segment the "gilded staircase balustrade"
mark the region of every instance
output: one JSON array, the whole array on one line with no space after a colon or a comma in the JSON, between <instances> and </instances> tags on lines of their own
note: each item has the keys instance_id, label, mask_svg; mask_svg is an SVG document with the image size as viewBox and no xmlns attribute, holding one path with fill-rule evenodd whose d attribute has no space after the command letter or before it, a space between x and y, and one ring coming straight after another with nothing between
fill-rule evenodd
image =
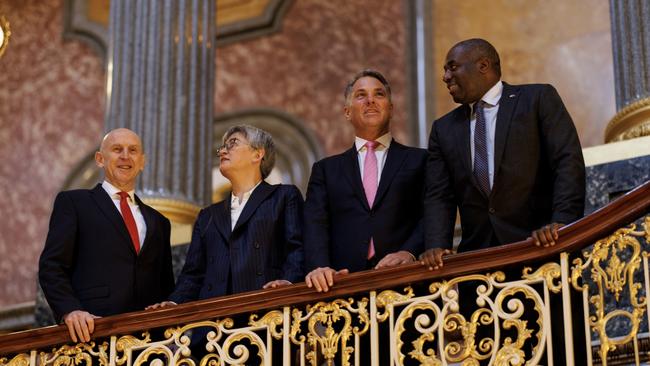
<instances>
[{"instance_id":1,"label":"gilded staircase balustrade","mask_svg":"<svg viewBox=\"0 0 650 366\"><path fill-rule=\"evenodd\" d=\"M519 365L648 364L650 348L648 325L650 283L648 261L650 238L650 181L597 211L561 229L559 241L554 247L538 248L529 240L475 252L450 255L441 270L430 271L417 263L394 268L354 273L338 278L335 286L327 293L317 293L303 283L284 288L264 290L199 301L168 308L130 313L97 319L92 342L72 344L65 326L55 326L8 334L0 336L0 365L257 365ZM204 329L205 356L192 355L192 332L199 328ZM573 313L580 309L587 315L580 326L573 327ZM585 336L584 344L576 341L581 334Z\"/></svg>"}]
</instances>

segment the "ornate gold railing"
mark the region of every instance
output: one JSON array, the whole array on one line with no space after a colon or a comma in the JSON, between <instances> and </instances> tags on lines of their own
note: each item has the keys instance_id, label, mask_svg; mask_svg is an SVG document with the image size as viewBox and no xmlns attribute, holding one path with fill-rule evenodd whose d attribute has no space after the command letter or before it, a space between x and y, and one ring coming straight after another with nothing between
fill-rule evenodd
<instances>
[{"instance_id":1,"label":"ornate gold railing","mask_svg":"<svg viewBox=\"0 0 650 366\"><path fill-rule=\"evenodd\" d=\"M645 298L650 291L648 260L650 237L650 186L648 182L595 213L561 229L559 242L552 248L537 248L530 240L490 249L449 256L441 270L429 271L418 264L351 274L337 279L335 287L329 293L317 293L303 284L272 290L264 290L195 302L159 310L137 312L97 319L93 341L86 344L71 344L65 326L55 326L0 336L0 365L77 365L81 364L126 365L158 364L207 365L253 364L280 365L420 364L429 365L514 365L641 364L648 361L648 302ZM206 326L208 331L200 346L209 353L204 357L191 354L189 331Z\"/></svg>"}]
</instances>

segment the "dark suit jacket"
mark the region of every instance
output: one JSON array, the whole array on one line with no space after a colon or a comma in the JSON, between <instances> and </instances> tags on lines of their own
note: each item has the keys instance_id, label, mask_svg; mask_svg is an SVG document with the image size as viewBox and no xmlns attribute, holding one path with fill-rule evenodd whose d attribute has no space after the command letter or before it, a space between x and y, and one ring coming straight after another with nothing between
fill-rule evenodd
<instances>
[{"instance_id":1,"label":"dark suit jacket","mask_svg":"<svg viewBox=\"0 0 650 366\"><path fill-rule=\"evenodd\" d=\"M429 156L427 166L427 190L425 204L425 231L427 247L451 247L457 207L461 213L462 235L459 252L488 247L491 241L502 244L523 240L534 230L553 221L566 224L583 217L585 190L585 168L579 140L572 120L555 89L549 85L509 85L504 83L497 116L495 139L493 187L489 197L482 193L473 174L470 147L470 106L462 105L433 123L429 143Z\"/></svg>"},{"instance_id":2,"label":"dark suit jacket","mask_svg":"<svg viewBox=\"0 0 650 366\"><path fill-rule=\"evenodd\" d=\"M136 255L131 239L120 213L105 190L98 184L94 189L66 191L59 193L55 200L46 242L39 263L39 279L46 298L57 320L73 310L84 310L99 316L104 316L144 309L148 305L164 300L173 289L174 283L171 258L170 235L170 223L165 217L136 198L147 227L145 239L140 253Z\"/></svg>"},{"instance_id":3,"label":"dark suit jacket","mask_svg":"<svg viewBox=\"0 0 650 366\"><path fill-rule=\"evenodd\" d=\"M303 278L303 257L301 224L302 218L303 199L297 188L292 185L271 185L263 181L252 193L241 214L234 229L231 230L230 196L225 200L207 207L200 212L193 229L192 241L188 250L184 267L177 283L175 290L169 299L178 303L260 289L269 281L283 279L293 282L300 282ZM229 285L229 275L232 281Z\"/></svg>"},{"instance_id":4,"label":"dark suit jacket","mask_svg":"<svg viewBox=\"0 0 650 366\"><path fill-rule=\"evenodd\" d=\"M367 255L369 242L372 236L375 248L376 258L380 259L390 253L405 249L416 256L423 250L423 235L421 221L423 212L424 174L426 159L426 150L404 146L393 140L389 148L379 184L373 208L369 207L363 188L356 148L354 147L341 154L326 158L314 164L309 182L305 206L305 236L306 270L328 266L337 270L345 268L351 271L367 270Z\"/></svg>"}]
</instances>

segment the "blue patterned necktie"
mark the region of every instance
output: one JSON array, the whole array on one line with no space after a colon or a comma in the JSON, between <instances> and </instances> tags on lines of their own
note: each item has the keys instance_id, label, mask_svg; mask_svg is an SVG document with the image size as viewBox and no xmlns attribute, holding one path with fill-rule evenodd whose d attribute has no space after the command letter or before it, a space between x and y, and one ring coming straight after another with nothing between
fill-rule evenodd
<instances>
[{"instance_id":1,"label":"blue patterned necktie","mask_svg":"<svg viewBox=\"0 0 650 366\"><path fill-rule=\"evenodd\" d=\"M474 104L474 110L476 114L476 121L474 135L474 174L481 188L485 194L489 196L491 190L489 180L488 160L486 139L487 137L484 110L485 102L481 100Z\"/></svg>"}]
</instances>

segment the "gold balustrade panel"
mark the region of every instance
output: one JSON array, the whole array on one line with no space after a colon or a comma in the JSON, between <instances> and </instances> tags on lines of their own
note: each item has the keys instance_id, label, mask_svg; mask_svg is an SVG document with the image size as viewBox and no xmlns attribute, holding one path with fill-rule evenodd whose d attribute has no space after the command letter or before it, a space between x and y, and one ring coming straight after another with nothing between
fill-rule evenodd
<instances>
[{"instance_id":1,"label":"gold balustrade panel","mask_svg":"<svg viewBox=\"0 0 650 366\"><path fill-rule=\"evenodd\" d=\"M336 365L379 364L389 359L396 365L547 365L564 338L581 331L589 335L586 345L576 344L565 350L570 360L578 346L588 351L587 363L607 365L617 350L633 349L633 362L647 362L639 348L642 337L647 337L648 302L645 295L649 292L648 245L650 238L650 216L645 216L574 254L571 264L566 254L515 270L510 268L409 285L404 287L361 293L303 305L286 306L252 314L205 320L167 328L162 332L116 335L86 343L64 345L46 350L35 350L0 359L0 365L76 365L89 364L112 365L267 365ZM565 316L571 293L582 296L582 301L572 305L585 308L585 329L572 329L570 322L564 322L563 329L552 329L552 318ZM207 353L202 359L192 358L192 333L199 328L207 329L201 342ZM621 321L627 325L623 333L612 334L612 322ZM553 298L560 298L564 303L559 307L553 305ZM584 364L583 360L575 360L574 364Z\"/></svg>"}]
</instances>

